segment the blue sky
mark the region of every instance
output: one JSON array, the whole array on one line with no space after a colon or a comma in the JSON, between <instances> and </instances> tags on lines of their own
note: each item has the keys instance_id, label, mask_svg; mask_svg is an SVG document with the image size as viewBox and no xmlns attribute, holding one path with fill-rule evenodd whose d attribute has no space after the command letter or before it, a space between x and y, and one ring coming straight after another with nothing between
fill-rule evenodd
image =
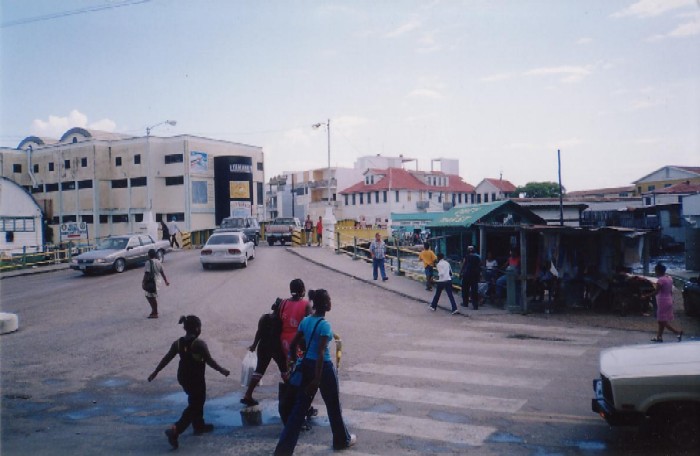
<instances>
[{"instance_id":1,"label":"blue sky","mask_svg":"<svg viewBox=\"0 0 700 456\"><path fill-rule=\"evenodd\" d=\"M626 185L663 165L700 166L700 4L698 0L325 1L127 0L1 0L0 145L14 148L27 135L58 137L73 125L144 136L146 127L172 118L177 126L159 126L154 135L192 134L264 147L267 178L284 171L327 166L326 132L310 125L331 118L331 164L350 167L358 156L380 154L417 158L419 169L429 169L431 158L458 158L463 179L475 185L483 178L502 176L516 184L557 179L556 150L562 150L562 180L568 190Z\"/></svg>"}]
</instances>

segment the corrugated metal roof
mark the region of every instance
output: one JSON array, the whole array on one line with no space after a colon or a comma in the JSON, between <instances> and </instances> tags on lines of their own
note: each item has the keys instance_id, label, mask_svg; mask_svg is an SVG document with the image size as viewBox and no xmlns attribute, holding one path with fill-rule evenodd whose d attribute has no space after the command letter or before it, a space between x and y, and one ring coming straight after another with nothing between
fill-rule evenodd
<instances>
[{"instance_id":1,"label":"corrugated metal roof","mask_svg":"<svg viewBox=\"0 0 700 456\"><path fill-rule=\"evenodd\" d=\"M391 213L391 218L392 222L411 221L424 221L431 222L444 215L446 212L415 212L413 213Z\"/></svg>"},{"instance_id":2,"label":"corrugated metal roof","mask_svg":"<svg viewBox=\"0 0 700 456\"><path fill-rule=\"evenodd\" d=\"M456 207L451 209L436 219L429 225L436 227L448 227L453 226L468 227L479 221L480 219L506 204L514 204L507 200L464 207Z\"/></svg>"}]
</instances>

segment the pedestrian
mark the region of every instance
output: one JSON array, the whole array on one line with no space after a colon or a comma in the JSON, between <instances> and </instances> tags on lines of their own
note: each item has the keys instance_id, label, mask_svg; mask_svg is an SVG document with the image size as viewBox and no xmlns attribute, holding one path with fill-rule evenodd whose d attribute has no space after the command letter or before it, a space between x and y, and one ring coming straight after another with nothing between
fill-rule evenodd
<instances>
[{"instance_id":1,"label":"pedestrian","mask_svg":"<svg viewBox=\"0 0 700 456\"><path fill-rule=\"evenodd\" d=\"M496 280L496 286L497 298L502 299L505 295L507 284L507 274L509 271L515 274L516 280L520 272L520 255L514 250L509 251L509 257L503 266L506 272L507 273L503 275ZM516 293L516 300L519 295L520 294Z\"/></svg>"},{"instance_id":2,"label":"pedestrian","mask_svg":"<svg viewBox=\"0 0 700 456\"><path fill-rule=\"evenodd\" d=\"M418 255L419 260L422 261L426 278L426 290L431 291L434 281L433 272L434 274L434 266L437 260L437 257L433 251L431 250L429 242L425 242L423 246L424 248L422 252Z\"/></svg>"},{"instance_id":3,"label":"pedestrian","mask_svg":"<svg viewBox=\"0 0 700 456\"><path fill-rule=\"evenodd\" d=\"M172 249L176 244L178 249L180 248L180 244L178 242L177 237L177 233L180 232L178 225L177 226L175 217L173 217L170 224L168 226L170 237L170 244Z\"/></svg>"},{"instance_id":4,"label":"pedestrian","mask_svg":"<svg viewBox=\"0 0 700 456\"><path fill-rule=\"evenodd\" d=\"M168 227L165 222L162 219L160 222L162 233L162 240L165 240L170 241L170 232Z\"/></svg>"},{"instance_id":5,"label":"pedestrian","mask_svg":"<svg viewBox=\"0 0 700 456\"><path fill-rule=\"evenodd\" d=\"M388 280L385 270L386 246L381 237L380 233L375 233L375 241L371 242L370 247L370 252L372 260L373 272L373 279L378 280L378 269L381 273L383 282Z\"/></svg>"},{"instance_id":6,"label":"pedestrian","mask_svg":"<svg viewBox=\"0 0 700 456\"><path fill-rule=\"evenodd\" d=\"M438 279L436 285L436 290L430 306L431 311L435 311L440 297L443 290L444 289L450 301L452 308L452 315L455 315L459 313L452 291L452 272L450 264L444 259L444 253L438 253L437 256L438 261L437 265Z\"/></svg>"},{"instance_id":7,"label":"pedestrian","mask_svg":"<svg viewBox=\"0 0 700 456\"><path fill-rule=\"evenodd\" d=\"M148 259L144 267L144 276L142 282L145 292L145 296L151 308L151 314L146 318L153 319L158 318L158 304L157 299L158 281L159 283L158 275L160 275L167 287L169 286L169 282L166 276L161 262L157 257L156 249L150 249L148 252ZM151 283L150 288L147 289L147 283Z\"/></svg>"},{"instance_id":8,"label":"pedestrian","mask_svg":"<svg viewBox=\"0 0 700 456\"><path fill-rule=\"evenodd\" d=\"M481 273L481 257L475 251L475 247L470 245L467 249L467 253L463 259L460 272L462 292L462 306L467 308L471 297L473 309L478 311L479 299L479 295L478 290Z\"/></svg>"},{"instance_id":9,"label":"pedestrian","mask_svg":"<svg viewBox=\"0 0 700 456\"><path fill-rule=\"evenodd\" d=\"M311 244L313 235L313 223L311 219L310 220L310 215L307 215L307 217L304 224L304 227L306 242L307 247L312 245Z\"/></svg>"},{"instance_id":10,"label":"pedestrian","mask_svg":"<svg viewBox=\"0 0 700 456\"><path fill-rule=\"evenodd\" d=\"M485 263L485 270L484 277L488 285L487 294L491 300L494 292L495 282L498 270L498 262L493 256L493 252L488 252Z\"/></svg>"},{"instance_id":11,"label":"pedestrian","mask_svg":"<svg viewBox=\"0 0 700 456\"><path fill-rule=\"evenodd\" d=\"M205 363L226 377L230 374L229 370L222 367L211 357L206 343L199 338L201 331L201 321L196 315L181 316L178 323L183 325L186 335L173 342L168 352L147 379L150 383L157 375L176 355L180 356L177 374L177 380L187 395L188 405L183 411L179 420L165 431L169 443L175 449L179 447L178 438L192 423L194 435L199 435L213 431L214 426L204 422L203 410L206 398Z\"/></svg>"},{"instance_id":12,"label":"pedestrian","mask_svg":"<svg viewBox=\"0 0 700 456\"><path fill-rule=\"evenodd\" d=\"M322 243L323 229L322 218L323 217L319 216L318 221L316 225L317 246L320 247Z\"/></svg>"},{"instance_id":13,"label":"pedestrian","mask_svg":"<svg viewBox=\"0 0 700 456\"><path fill-rule=\"evenodd\" d=\"M259 402L252 397L254 389L258 385L271 361L274 360L278 367L283 381L286 381L288 376L288 367L286 358L282 350L281 337L282 324L279 315L279 307L282 300L278 298L271 308L271 312L263 314L259 320L257 329L253 343L248 350L255 353L257 346L257 365L243 397L240 402L248 406L258 405Z\"/></svg>"},{"instance_id":14,"label":"pedestrian","mask_svg":"<svg viewBox=\"0 0 700 456\"><path fill-rule=\"evenodd\" d=\"M302 377L293 409L281 434L274 455L279 456L285 456L293 454L306 413L317 390L320 390L325 405L333 436L333 450L341 450L353 446L356 442L356 436L349 433L343 419L339 395L339 387L336 369L331 360L329 343L333 336L331 325L325 318L326 313L331 310L331 298L326 290L309 290L309 296L313 303L314 314L307 317L300 324L292 345L301 344L305 346L305 357L297 368L301 370Z\"/></svg>"},{"instance_id":15,"label":"pedestrian","mask_svg":"<svg viewBox=\"0 0 700 456\"><path fill-rule=\"evenodd\" d=\"M663 334L665 327L676 335L679 342L682 341L683 331L675 329L670 323L674 318L673 307L673 281L671 277L666 274L666 266L659 262L655 267L655 274L658 279L653 292L645 296L649 298L656 295L657 309L657 323L658 327L656 336L651 339L652 342L660 343L663 342Z\"/></svg>"}]
</instances>

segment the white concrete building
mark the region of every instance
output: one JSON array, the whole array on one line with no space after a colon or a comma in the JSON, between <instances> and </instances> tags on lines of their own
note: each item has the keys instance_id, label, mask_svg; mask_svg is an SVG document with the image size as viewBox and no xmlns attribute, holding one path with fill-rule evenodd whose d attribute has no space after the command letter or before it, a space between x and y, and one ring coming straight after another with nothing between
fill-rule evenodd
<instances>
[{"instance_id":1,"label":"white concrete building","mask_svg":"<svg viewBox=\"0 0 700 456\"><path fill-rule=\"evenodd\" d=\"M187 135L165 138L152 136L138 137L75 128L68 130L59 141L28 136L14 149L0 148L0 165L1 175L17 183L30 192L43 211L53 233L54 242L60 241L58 227L65 222L87 223L90 238L147 230L154 235L157 221L175 219L183 232L214 228L220 219L236 211L244 211L255 216L263 212L264 192L264 153L259 147Z\"/></svg>"},{"instance_id":2,"label":"white concrete building","mask_svg":"<svg viewBox=\"0 0 700 456\"><path fill-rule=\"evenodd\" d=\"M492 178L485 178L477 185L474 191L476 198L475 204L486 203L503 200L513 197L517 197L519 195L513 195L517 187L508 180Z\"/></svg>"},{"instance_id":3,"label":"white concrete building","mask_svg":"<svg viewBox=\"0 0 700 456\"><path fill-rule=\"evenodd\" d=\"M0 256L8 256L12 254L41 251L44 243L43 236L43 215L41 209L26 190L14 182L4 177L0 177Z\"/></svg>"}]
</instances>

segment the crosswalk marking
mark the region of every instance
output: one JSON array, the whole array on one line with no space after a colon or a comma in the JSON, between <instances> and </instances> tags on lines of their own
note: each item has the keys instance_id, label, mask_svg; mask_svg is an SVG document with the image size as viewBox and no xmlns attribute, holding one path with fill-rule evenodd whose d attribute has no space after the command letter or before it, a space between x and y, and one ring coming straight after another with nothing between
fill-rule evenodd
<instances>
[{"instance_id":1,"label":"crosswalk marking","mask_svg":"<svg viewBox=\"0 0 700 456\"><path fill-rule=\"evenodd\" d=\"M426 379L446 382L517 388L540 389L547 385L549 380L539 377L508 376L504 375L473 372L474 371L458 371L429 368L420 368L404 366L366 363L362 363L353 366L349 369L353 371L380 375L409 377L413 379Z\"/></svg>"},{"instance_id":2,"label":"crosswalk marking","mask_svg":"<svg viewBox=\"0 0 700 456\"><path fill-rule=\"evenodd\" d=\"M361 411L343 408L343 417L350 430L361 429L422 439L442 441L457 444L465 444L473 446L481 446L488 437L496 431L495 427L469 425L461 423L450 423L429 419L390 414ZM320 411L318 415L323 415L325 411Z\"/></svg>"},{"instance_id":3,"label":"crosswalk marking","mask_svg":"<svg viewBox=\"0 0 700 456\"><path fill-rule=\"evenodd\" d=\"M492 343L478 342L468 345L462 340L457 340L453 338L450 340L420 340L415 342L415 345L438 348L461 350L469 349L478 352L491 351L504 352L502 351L515 352L519 352L525 354L555 356L566 356L577 357L582 355L588 349L569 346L551 344L543 345L528 341L526 344L521 341L514 341L511 343Z\"/></svg>"},{"instance_id":4,"label":"crosswalk marking","mask_svg":"<svg viewBox=\"0 0 700 456\"><path fill-rule=\"evenodd\" d=\"M502 413L513 413L517 411L525 404L527 400L509 399L477 395L472 395L457 393L453 393L424 388L410 388L355 381L342 381L341 386L341 393L383 399L393 400L459 408L474 409Z\"/></svg>"},{"instance_id":5,"label":"crosswalk marking","mask_svg":"<svg viewBox=\"0 0 700 456\"><path fill-rule=\"evenodd\" d=\"M396 350L383 353L382 355L401 359L422 360L432 360L446 363L486 366L525 369L562 370L560 366L546 361L538 360L511 359L499 357L490 357L475 355L468 353L462 353L458 354L428 351L406 350Z\"/></svg>"},{"instance_id":6,"label":"crosswalk marking","mask_svg":"<svg viewBox=\"0 0 700 456\"><path fill-rule=\"evenodd\" d=\"M534 336L532 331L523 331L510 334L503 332L493 332L453 329L445 329L439 334L449 337L457 337L464 340L479 340L484 342L499 341L508 342L506 341L520 342L519 337L524 336L531 339L526 340L528 344L547 344L549 345L562 343L572 345L590 345L598 342L598 337L594 337L589 335L583 335L552 333ZM556 340L547 340L547 338L552 339Z\"/></svg>"},{"instance_id":7,"label":"crosswalk marking","mask_svg":"<svg viewBox=\"0 0 700 456\"><path fill-rule=\"evenodd\" d=\"M483 328L498 331L530 331L538 333L556 333L570 335L576 334L579 335L604 336L610 333L608 330L601 330L576 327L554 326L540 326L532 324L516 323L508 323L488 321L470 321L464 326L471 328Z\"/></svg>"}]
</instances>

